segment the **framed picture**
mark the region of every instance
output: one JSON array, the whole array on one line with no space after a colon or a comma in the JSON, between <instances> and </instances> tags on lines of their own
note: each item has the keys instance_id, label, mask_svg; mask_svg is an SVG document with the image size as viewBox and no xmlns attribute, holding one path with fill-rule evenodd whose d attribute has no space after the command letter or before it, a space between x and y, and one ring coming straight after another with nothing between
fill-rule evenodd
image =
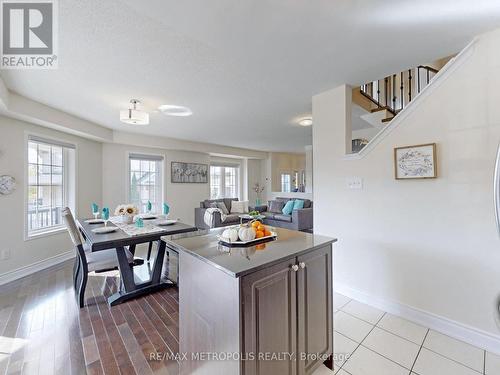
<instances>
[{"instance_id":1,"label":"framed picture","mask_svg":"<svg viewBox=\"0 0 500 375\"><path fill-rule=\"evenodd\" d=\"M191 163L179 162L171 162L171 183L208 183L208 165L206 164Z\"/></svg>"},{"instance_id":2,"label":"framed picture","mask_svg":"<svg viewBox=\"0 0 500 375\"><path fill-rule=\"evenodd\" d=\"M416 145L414 146L398 147L394 149L395 177L397 180L408 179L422 179L437 178L436 145L437 144L433 143L430 144Z\"/></svg>"}]
</instances>

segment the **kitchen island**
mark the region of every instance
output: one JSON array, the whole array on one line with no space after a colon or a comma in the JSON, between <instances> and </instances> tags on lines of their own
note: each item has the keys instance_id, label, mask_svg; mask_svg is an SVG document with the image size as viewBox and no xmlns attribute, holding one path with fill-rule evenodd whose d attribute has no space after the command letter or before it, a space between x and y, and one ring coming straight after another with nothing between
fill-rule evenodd
<instances>
[{"instance_id":1,"label":"kitchen island","mask_svg":"<svg viewBox=\"0 0 500 375\"><path fill-rule=\"evenodd\" d=\"M225 228L198 233L194 233L165 237L167 251L172 251L179 254L179 341L181 374L310 374L325 361L330 364L333 351L332 265L332 245L336 240L322 236L276 228L277 238L273 241L250 247L227 247L219 244L217 237Z\"/></svg>"}]
</instances>

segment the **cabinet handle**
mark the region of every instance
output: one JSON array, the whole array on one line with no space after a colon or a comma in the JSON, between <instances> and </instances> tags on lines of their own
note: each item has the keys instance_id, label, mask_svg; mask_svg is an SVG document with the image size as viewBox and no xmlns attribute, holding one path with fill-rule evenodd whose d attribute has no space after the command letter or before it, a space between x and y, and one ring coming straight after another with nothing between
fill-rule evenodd
<instances>
[{"instance_id":1,"label":"cabinet handle","mask_svg":"<svg viewBox=\"0 0 500 375\"><path fill-rule=\"evenodd\" d=\"M297 272L299 270L299 266L295 264L296 265L292 265L291 268L294 272Z\"/></svg>"},{"instance_id":2,"label":"cabinet handle","mask_svg":"<svg viewBox=\"0 0 500 375\"><path fill-rule=\"evenodd\" d=\"M305 262L300 262L299 265L301 269L304 269L306 266Z\"/></svg>"}]
</instances>

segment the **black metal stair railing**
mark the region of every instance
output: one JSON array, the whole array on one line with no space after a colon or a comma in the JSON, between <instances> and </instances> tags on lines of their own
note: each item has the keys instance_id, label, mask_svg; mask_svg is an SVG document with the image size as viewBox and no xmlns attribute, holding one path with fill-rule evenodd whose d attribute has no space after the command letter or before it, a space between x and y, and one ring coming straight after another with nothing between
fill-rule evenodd
<instances>
[{"instance_id":1,"label":"black metal stair railing","mask_svg":"<svg viewBox=\"0 0 500 375\"><path fill-rule=\"evenodd\" d=\"M382 121L390 121L396 114L407 106L415 97L419 93L430 83L432 79L438 72L438 70L429 66L421 65L415 68L406 70L378 80L366 83L360 86L360 93L377 106L372 111L386 109L392 116Z\"/></svg>"}]
</instances>

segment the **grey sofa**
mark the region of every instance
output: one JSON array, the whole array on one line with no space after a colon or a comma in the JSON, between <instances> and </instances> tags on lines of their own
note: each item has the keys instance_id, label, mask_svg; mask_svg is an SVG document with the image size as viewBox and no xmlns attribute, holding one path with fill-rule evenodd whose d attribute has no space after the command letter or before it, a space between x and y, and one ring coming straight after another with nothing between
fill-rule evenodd
<instances>
[{"instance_id":1,"label":"grey sofa","mask_svg":"<svg viewBox=\"0 0 500 375\"><path fill-rule=\"evenodd\" d=\"M226 206L229 211L231 210L231 201L238 201L238 198L224 198L222 199L207 199L201 202L200 203L200 207L195 207L195 226L200 229L206 229L210 228L204 223L204 217L206 209L210 207L211 203L216 202L224 202ZM239 214L231 214L227 215L226 220L222 223L220 213L216 212L214 216L215 227L222 227L232 225L239 224L240 222Z\"/></svg>"},{"instance_id":2,"label":"grey sofa","mask_svg":"<svg viewBox=\"0 0 500 375\"><path fill-rule=\"evenodd\" d=\"M302 199L304 202L304 209L293 210L291 215L285 215L281 213L268 212L270 205L270 200L267 205L263 205L255 207L255 210L259 211L263 215L267 217L264 220L264 224L294 230L311 230L313 227L313 202L308 199ZM280 200L285 203L290 200L295 200L295 198L289 198L279 197L274 200Z\"/></svg>"}]
</instances>

